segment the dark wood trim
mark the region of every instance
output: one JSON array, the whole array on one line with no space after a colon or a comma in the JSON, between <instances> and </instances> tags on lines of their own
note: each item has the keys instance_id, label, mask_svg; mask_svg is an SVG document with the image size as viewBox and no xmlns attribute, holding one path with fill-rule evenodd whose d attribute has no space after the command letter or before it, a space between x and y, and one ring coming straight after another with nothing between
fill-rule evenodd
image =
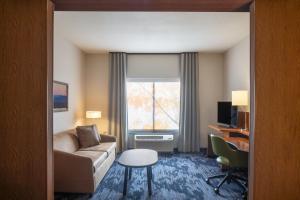
<instances>
[{"instance_id":1,"label":"dark wood trim","mask_svg":"<svg viewBox=\"0 0 300 200\"><path fill-rule=\"evenodd\" d=\"M300 0L280 1L256 0L254 6L254 19L251 24L254 32L251 49L251 62L252 76L255 80L255 88L251 91L255 94L252 97L252 110L256 116L252 118L251 154L250 177L250 199L258 200L263 199L299 199L300 195L299 184L300 186L300 152L299 148L300 140L300 86L300 59L299 55L300 43Z\"/></svg>"},{"instance_id":2,"label":"dark wood trim","mask_svg":"<svg viewBox=\"0 0 300 200\"><path fill-rule=\"evenodd\" d=\"M26 3L18 0L0 0L0 62L0 106L1 110L0 115L0 156L1 160L0 169L0 193L1 199L30 199L35 200L46 199L53 200L52 145L52 112L50 108L52 94L51 90L52 84L52 45L53 41L51 28L53 12L48 0L27 0Z\"/></svg>"},{"instance_id":3,"label":"dark wood trim","mask_svg":"<svg viewBox=\"0 0 300 200\"><path fill-rule=\"evenodd\" d=\"M157 11L175 11L198 12L233 12L237 11L241 12L245 12L249 11L249 6L252 0L150 0L146 1L140 0L55 0L55 10L60 11Z\"/></svg>"},{"instance_id":4,"label":"dark wood trim","mask_svg":"<svg viewBox=\"0 0 300 200\"><path fill-rule=\"evenodd\" d=\"M54 175L53 154L53 54L54 47L53 49L54 42L53 44L54 28L54 4L53 2L48 0L47 11L47 98L47 113L48 118L47 122L47 199L50 200L54 199Z\"/></svg>"},{"instance_id":5,"label":"dark wood trim","mask_svg":"<svg viewBox=\"0 0 300 200\"><path fill-rule=\"evenodd\" d=\"M253 177L254 171L254 141L255 131L254 133L255 127L255 2L252 2L250 6L250 125L249 146L249 157L248 178L248 184L249 190L248 195L248 199L252 200L253 198L253 191L254 175Z\"/></svg>"}]
</instances>

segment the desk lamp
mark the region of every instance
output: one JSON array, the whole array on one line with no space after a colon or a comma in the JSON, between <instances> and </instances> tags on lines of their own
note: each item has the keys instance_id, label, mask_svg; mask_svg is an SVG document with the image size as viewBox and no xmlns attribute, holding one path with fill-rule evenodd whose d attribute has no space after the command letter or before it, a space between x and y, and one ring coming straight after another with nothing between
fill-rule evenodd
<instances>
[{"instance_id":1,"label":"desk lamp","mask_svg":"<svg viewBox=\"0 0 300 200\"><path fill-rule=\"evenodd\" d=\"M245 130L246 128L246 109L248 105L248 91L246 90L240 90L238 91L232 91L232 105L235 106L244 107L245 114L244 121L245 125L244 123Z\"/></svg>"}]
</instances>

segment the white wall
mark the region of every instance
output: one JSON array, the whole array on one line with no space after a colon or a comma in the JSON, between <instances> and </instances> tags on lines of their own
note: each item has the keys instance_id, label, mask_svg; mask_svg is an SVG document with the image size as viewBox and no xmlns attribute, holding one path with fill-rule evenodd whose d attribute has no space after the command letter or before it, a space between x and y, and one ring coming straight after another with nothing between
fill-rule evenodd
<instances>
[{"instance_id":1,"label":"white wall","mask_svg":"<svg viewBox=\"0 0 300 200\"><path fill-rule=\"evenodd\" d=\"M84 81L84 53L78 48L68 41L63 38L56 32L54 32L54 80L64 82L69 84L69 110L65 112L54 112L53 117L53 132L56 133L68 129L73 128L77 125L81 125L84 118L84 87L83 89Z\"/></svg>"},{"instance_id":2,"label":"white wall","mask_svg":"<svg viewBox=\"0 0 300 200\"><path fill-rule=\"evenodd\" d=\"M200 148L207 148L208 132L209 134L208 124L217 124L217 102L223 99L223 54L203 53L199 53L199 75L200 105Z\"/></svg>"},{"instance_id":3,"label":"white wall","mask_svg":"<svg viewBox=\"0 0 300 200\"><path fill-rule=\"evenodd\" d=\"M236 45L227 51L224 55L224 99L230 101L231 99L231 92L234 90L248 90L249 93L250 91L250 37L248 36Z\"/></svg>"},{"instance_id":4,"label":"white wall","mask_svg":"<svg viewBox=\"0 0 300 200\"><path fill-rule=\"evenodd\" d=\"M109 54L87 54L86 57L85 89L85 106L86 110L98 110L102 112L102 116L101 119L87 119L85 123L96 123L98 128L100 132L108 132L108 122L109 100L109 64L108 62L109 58Z\"/></svg>"}]
</instances>

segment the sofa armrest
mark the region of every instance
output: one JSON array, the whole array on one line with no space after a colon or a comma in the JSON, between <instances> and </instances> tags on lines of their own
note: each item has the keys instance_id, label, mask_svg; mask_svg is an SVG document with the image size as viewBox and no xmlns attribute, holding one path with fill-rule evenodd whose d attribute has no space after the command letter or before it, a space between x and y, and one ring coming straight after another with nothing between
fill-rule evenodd
<instances>
[{"instance_id":1,"label":"sofa armrest","mask_svg":"<svg viewBox=\"0 0 300 200\"><path fill-rule=\"evenodd\" d=\"M114 136L102 134L100 134L101 140L100 142L105 142L103 143L108 142L116 142L116 137Z\"/></svg>"},{"instance_id":2,"label":"sofa armrest","mask_svg":"<svg viewBox=\"0 0 300 200\"><path fill-rule=\"evenodd\" d=\"M77 176L80 180L80 177L93 177L94 170L93 165L91 158L81 156L57 150L54 150L54 164L55 178L62 179L78 179L76 178Z\"/></svg>"}]
</instances>

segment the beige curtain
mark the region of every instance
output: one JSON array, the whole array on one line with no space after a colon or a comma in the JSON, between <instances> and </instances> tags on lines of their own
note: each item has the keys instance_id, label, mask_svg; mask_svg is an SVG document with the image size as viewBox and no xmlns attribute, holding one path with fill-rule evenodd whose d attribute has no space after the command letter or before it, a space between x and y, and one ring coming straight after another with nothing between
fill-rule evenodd
<instances>
[{"instance_id":1,"label":"beige curtain","mask_svg":"<svg viewBox=\"0 0 300 200\"><path fill-rule=\"evenodd\" d=\"M200 138L199 115L199 72L198 57L198 53L182 53L180 59L180 73L181 91L180 114L179 133L178 148L180 152L200 152Z\"/></svg>"},{"instance_id":2,"label":"beige curtain","mask_svg":"<svg viewBox=\"0 0 300 200\"><path fill-rule=\"evenodd\" d=\"M123 151L127 149L127 109L126 86L126 81L127 61L127 57L126 53L115 52L110 54L110 81L109 112L109 134L116 136L117 140L117 151Z\"/></svg>"}]
</instances>

